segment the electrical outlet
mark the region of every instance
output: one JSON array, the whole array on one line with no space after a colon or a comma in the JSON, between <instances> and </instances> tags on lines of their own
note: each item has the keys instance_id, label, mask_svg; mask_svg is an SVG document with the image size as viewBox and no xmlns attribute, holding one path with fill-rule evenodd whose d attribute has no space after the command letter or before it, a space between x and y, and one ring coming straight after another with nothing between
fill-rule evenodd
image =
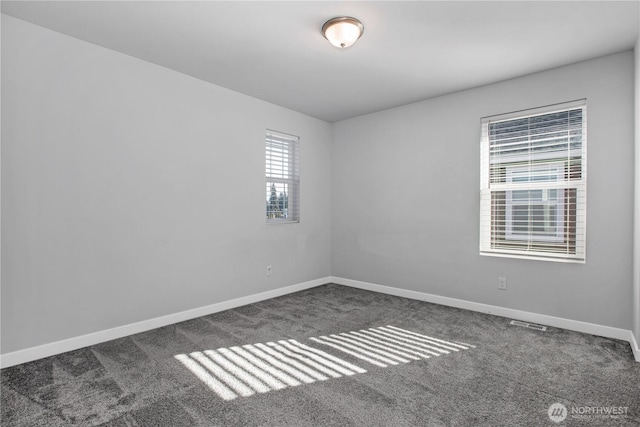
<instances>
[{"instance_id":1,"label":"electrical outlet","mask_svg":"<svg viewBox=\"0 0 640 427\"><path fill-rule=\"evenodd\" d=\"M272 274L272 266L270 265L269 264L266 268L267 276L271 276Z\"/></svg>"},{"instance_id":2,"label":"electrical outlet","mask_svg":"<svg viewBox=\"0 0 640 427\"><path fill-rule=\"evenodd\" d=\"M507 288L507 281L506 277L498 277L498 286L497 284L498 289L502 290L506 290Z\"/></svg>"}]
</instances>

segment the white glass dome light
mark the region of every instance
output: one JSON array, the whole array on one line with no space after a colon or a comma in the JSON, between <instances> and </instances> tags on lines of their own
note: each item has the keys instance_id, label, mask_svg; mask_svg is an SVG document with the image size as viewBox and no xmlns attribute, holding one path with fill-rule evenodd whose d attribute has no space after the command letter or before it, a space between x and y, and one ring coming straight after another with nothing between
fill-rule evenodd
<instances>
[{"instance_id":1,"label":"white glass dome light","mask_svg":"<svg viewBox=\"0 0 640 427\"><path fill-rule=\"evenodd\" d=\"M362 22L355 18L351 17L337 17L329 20L322 26L322 35L334 46L340 48L345 48L352 45L362 36L364 29Z\"/></svg>"}]
</instances>

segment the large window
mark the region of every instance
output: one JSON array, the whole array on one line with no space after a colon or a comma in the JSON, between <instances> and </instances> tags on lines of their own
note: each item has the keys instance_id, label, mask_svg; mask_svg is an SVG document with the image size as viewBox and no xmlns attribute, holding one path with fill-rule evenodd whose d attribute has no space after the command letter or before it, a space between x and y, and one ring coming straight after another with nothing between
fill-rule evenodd
<instances>
[{"instance_id":1,"label":"large window","mask_svg":"<svg viewBox=\"0 0 640 427\"><path fill-rule=\"evenodd\" d=\"M481 158L481 189L480 254L492 255L581 262L585 260L586 207L586 104L584 100L564 104L490 117L482 119Z\"/></svg>"},{"instance_id":2,"label":"large window","mask_svg":"<svg viewBox=\"0 0 640 427\"><path fill-rule=\"evenodd\" d=\"M266 164L266 222L271 223L299 222L299 137L270 130L266 130L265 154Z\"/></svg>"}]
</instances>

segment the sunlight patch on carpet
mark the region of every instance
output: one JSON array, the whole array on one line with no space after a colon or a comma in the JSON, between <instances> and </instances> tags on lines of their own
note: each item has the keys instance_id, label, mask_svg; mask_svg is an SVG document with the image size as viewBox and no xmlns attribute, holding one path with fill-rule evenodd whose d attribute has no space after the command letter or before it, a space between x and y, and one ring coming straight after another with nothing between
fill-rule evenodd
<instances>
[{"instance_id":1,"label":"sunlight patch on carpet","mask_svg":"<svg viewBox=\"0 0 640 427\"><path fill-rule=\"evenodd\" d=\"M459 342L449 341L417 333L389 325L385 327L380 327L310 338L314 342L325 345L343 352L364 361L380 367L402 363L408 363L413 360L427 359L431 357L449 354L476 347L475 346Z\"/></svg>"},{"instance_id":2,"label":"sunlight patch on carpet","mask_svg":"<svg viewBox=\"0 0 640 427\"><path fill-rule=\"evenodd\" d=\"M320 381L367 372L366 370L321 350L301 343L293 339L270 342L208 350L176 355L175 358L221 398L225 400L232 400L238 397L247 397L252 395Z\"/></svg>"},{"instance_id":3,"label":"sunlight patch on carpet","mask_svg":"<svg viewBox=\"0 0 640 427\"><path fill-rule=\"evenodd\" d=\"M222 399L229 400L320 381L366 373L365 369L320 349L291 339L274 342L258 343L175 355L176 359ZM444 340L388 325L380 327L308 338L313 342L349 355L357 359L382 368L454 353L476 347L466 343Z\"/></svg>"}]
</instances>

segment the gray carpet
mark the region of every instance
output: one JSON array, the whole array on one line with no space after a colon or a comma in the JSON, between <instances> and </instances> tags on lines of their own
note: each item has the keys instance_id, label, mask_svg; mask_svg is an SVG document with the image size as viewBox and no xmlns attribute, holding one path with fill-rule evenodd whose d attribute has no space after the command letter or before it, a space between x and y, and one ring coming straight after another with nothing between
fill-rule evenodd
<instances>
[{"instance_id":1,"label":"gray carpet","mask_svg":"<svg viewBox=\"0 0 640 427\"><path fill-rule=\"evenodd\" d=\"M552 328L544 332L509 325L508 319L331 284L1 370L1 426L63 426L70 425L139 426L531 426L565 425L572 426L640 425L640 363L635 362L627 342ZM549 417L549 406L559 402L567 408L563 421L556 425Z\"/></svg>"}]
</instances>

